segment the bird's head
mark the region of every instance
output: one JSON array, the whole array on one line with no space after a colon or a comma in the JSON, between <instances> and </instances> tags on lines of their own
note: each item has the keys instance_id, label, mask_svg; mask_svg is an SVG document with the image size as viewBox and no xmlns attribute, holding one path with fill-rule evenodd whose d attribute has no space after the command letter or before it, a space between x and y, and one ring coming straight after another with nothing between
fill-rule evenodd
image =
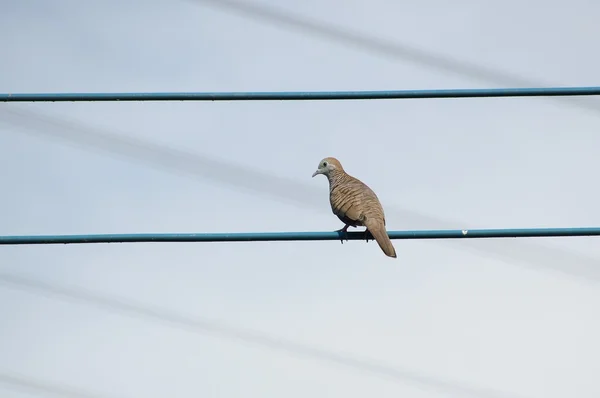
<instances>
[{"instance_id":1,"label":"bird's head","mask_svg":"<svg viewBox=\"0 0 600 398\"><path fill-rule=\"evenodd\" d=\"M317 170L313 173L312 177L315 177L316 175L323 174L328 177L330 173L336 171L343 171L343 168L340 162L336 158L332 157L323 158L319 163Z\"/></svg>"}]
</instances>

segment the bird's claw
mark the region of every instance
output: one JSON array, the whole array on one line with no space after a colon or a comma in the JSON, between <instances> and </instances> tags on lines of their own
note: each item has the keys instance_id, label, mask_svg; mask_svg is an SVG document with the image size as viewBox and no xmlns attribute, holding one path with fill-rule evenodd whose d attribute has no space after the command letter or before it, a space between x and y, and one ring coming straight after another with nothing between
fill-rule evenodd
<instances>
[{"instance_id":1,"label":"bird's claw","mask_svg":"<svg viewBox=\"0 0 600 398\"><path fill-rule=\"evenodd\" d=\"M347 234L347 226L340 229L335 231L335 232L342 233L343 235L340 239L341 244L343 244L343 241L345 237L347 242L348 241Z\"/></svg>"}]
</instances>

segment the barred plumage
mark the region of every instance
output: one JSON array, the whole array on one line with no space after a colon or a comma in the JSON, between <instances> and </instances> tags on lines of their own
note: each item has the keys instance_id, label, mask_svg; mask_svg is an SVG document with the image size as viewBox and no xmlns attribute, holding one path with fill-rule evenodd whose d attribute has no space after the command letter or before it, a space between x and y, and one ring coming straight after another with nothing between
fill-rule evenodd
<instances>
[{"instance_id":1,"label":"barred plumage","mask_svg":"<svg viewBox=\"0 0 600 398\"><path fill-rule=\"evenodd\" d=\"M312 175L323 174L328 178L330 190L330 202L333 213L346 225L341 231L346 232L348 226L365 226L375 239L383 251L387 256L396 258L395 250L385 228L385 217L383 209L376 194L365 184L356 178L346 173L338 160L331 156L320 161L318 170Z\"/></svg>"}]
</instances>

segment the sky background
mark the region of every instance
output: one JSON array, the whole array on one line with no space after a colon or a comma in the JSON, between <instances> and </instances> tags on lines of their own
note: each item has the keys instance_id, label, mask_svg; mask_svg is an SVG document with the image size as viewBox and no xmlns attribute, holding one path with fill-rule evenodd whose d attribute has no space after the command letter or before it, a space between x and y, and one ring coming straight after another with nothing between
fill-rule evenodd
<instances>
[{"instance_id":1,"label":"sky background","mask_svg":"<svg viewBox=\"0 0 600 398\"><path fill-rule=\"evenodd\" d=\"M596 237L443 241L394 240L398 259L386 258L374 242L160 243L0 247L0 395L14 398L62 396L126 397L378 397L583 398L600 396L600 346L600 246ZM330 211L326 178L310 178L322 157L333 156L377 193L385 209L388 229L552 227L600 226L598 175L600 100L595 98L498 98L472 99L362 101L42 103L0 104L0 177L2 182L0 235L185 232L329 231L343 226ZM130 1L22 0L0 3L1 37L0 92L255 91L362 90L598 85L597 19L600 3L592 1L362 1L264 1L251 3L374 40L350 41L341 32L324 34L263 18L229 1Z\"/></svg>"}]
</instances>

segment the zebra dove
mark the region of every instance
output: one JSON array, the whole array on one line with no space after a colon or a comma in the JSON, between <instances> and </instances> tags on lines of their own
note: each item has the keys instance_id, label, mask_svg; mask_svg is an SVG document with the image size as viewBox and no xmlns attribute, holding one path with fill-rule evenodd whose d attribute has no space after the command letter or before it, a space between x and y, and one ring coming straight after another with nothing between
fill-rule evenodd
<instances>
[{"instance_id":1,"label":"zebra dove","mask_svg":"<svg viewBox=\"0 0 600 398\"><path fill-rule=\"evenodd\" d=\"M328 178L330 190L330 202L333 213L346 225L341 229L335 232L347 233L348 226L366 226L365 234L371 233L384 253L390 257L396 258L396 253L385 227L385 218L383 209L375 193L365 184L356 178L346 173L338 160L332 157L328 157L321 160L317 169L311 177L322 174Z\"/></svg>"}]
</instances>

